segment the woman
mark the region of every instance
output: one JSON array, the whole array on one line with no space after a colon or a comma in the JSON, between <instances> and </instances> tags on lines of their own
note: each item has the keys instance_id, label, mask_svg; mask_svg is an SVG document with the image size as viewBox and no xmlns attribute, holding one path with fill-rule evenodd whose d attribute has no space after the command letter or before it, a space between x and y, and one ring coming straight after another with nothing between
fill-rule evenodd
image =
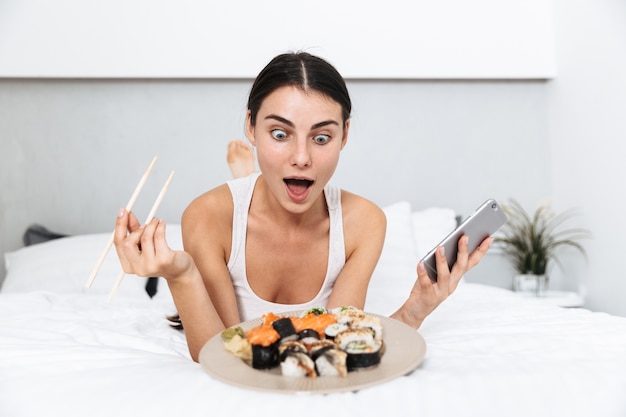
<instances>
[{"instance_id":1,"label":"woman","mask_svg":"<svg viewBox=\"0 0 626 417\"><path fill-rule=\"evenodd\" d=\"M363 308L368 284L383 246L386 223L383 211L372 202L328 184L338 163L340 153L347 141L350 124L351 101L344 81L339 73L326 61L306 53L291 53L277 56L263 69L254 82L249 96L245 130L247 138L255 148L260 172L235 180L211 190L195 199L184 212L182 219L184 251L172 251L165 241L165 221L157 219L142 227L134 215L121 209L116 222L115 245L125 272L145 276L162 276L166 278L185 331L191 357L197 361L200 349L211 337L228 327L270 311L278 313L316 306L334 307L348 305ZM449 271L442 248L437 252L439 282L432 283L421 263L417 268L417 280L405 303L392 316L417 329L425 318L455 289L462 275L479 262L491 242L490 237L470 256L467 250L467 239L460 239L457 263Z\"/></svg>"}]
</instances>

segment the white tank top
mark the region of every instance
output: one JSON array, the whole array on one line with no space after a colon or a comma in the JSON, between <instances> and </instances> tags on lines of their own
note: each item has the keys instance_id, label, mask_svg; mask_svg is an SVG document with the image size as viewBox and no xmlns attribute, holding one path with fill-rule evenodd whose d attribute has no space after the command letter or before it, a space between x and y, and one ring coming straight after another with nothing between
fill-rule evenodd
<instances>
[{"instance_id":1,"label":"white tank top","mask_svg":"<svg viewBox=\"0 0 626 417\"><path fill-rule=\"evenodd\" d=\"M328 263L326 275L320 290L314 298L308 302L299 304L282 304L266 301L255 294L249 284L246 273L246 237L248 214L255 185L260 173L254 173L247 177L233 180L227 182L232 195L234 204L232 238L232 244L228 267L236 296L241 320L245 321L260 317L267 312L281 313L306 309L321 306L325 308L337 277L345 263L345 246L344 241L340 189L335 186L327 185L324 190L330 219L330 231Z\"/></svg>"}]
</instances>

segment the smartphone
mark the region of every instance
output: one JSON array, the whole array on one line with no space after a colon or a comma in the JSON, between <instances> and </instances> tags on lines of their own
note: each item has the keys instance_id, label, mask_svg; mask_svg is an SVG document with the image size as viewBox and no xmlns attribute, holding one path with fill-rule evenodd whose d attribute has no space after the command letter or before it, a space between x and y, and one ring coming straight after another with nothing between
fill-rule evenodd
<instances>
[{"instance_id":1,"label":"smartphone","mask_svg":"<svg viewBox=\"0 0 626 417\"><path fill-rule=\"evenodd\" d=\"M420 261L423 263L432 281L437 282L437 273L435 253L439 246L444 246L449 269L455 264L457 258L458 248L458 241L464 235L469 236L468 249L470 254L481 244L484 239L490 236L498 230L505 223L507 219L502 207L493 199L488 199L469 216L454 230L447 236Z\"/></svg>"}]
</instances>

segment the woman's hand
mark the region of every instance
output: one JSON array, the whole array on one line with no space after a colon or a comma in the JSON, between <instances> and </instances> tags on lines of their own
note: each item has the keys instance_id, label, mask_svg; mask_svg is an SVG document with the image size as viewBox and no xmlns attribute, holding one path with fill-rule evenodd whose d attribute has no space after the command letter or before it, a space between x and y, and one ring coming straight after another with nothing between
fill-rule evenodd
<instances>
[{"instance_id":1,"label":"woman's hand","mask_svg":"<svg viewBox=\"0 0 626 417\"><path fill-rule=\"evenodd\" d=\"M468 236L462 236L459 240L457 260L450 271L447 263L443 246L439 247L436 253L437 275L437 283L431 280L422 262L417 265L417 279L407 300L400 309L391 316L417 329L428 315L451 294L454 292L464 274L478 264L487 251L493 240L491 237L486 238L476 250L470 255L468 251Z\"/></svg>"},{"instance_id":2,"label":"woman's hand","mask_svg":"<svg viewBox=\"0 0 626 417\"><path fill-rule=\"evenodd\" d=\"M193 262L191 256L183 251L173 251L167 244L165 235L166 229L165 221L158 219L154 219L147 224L142 226L135 215L121 208L116 221L114 239L115 246L124 272L145 277L154 276L160 276L169 279L182 275L192 267Z\"/></svg>"}]
</instances>

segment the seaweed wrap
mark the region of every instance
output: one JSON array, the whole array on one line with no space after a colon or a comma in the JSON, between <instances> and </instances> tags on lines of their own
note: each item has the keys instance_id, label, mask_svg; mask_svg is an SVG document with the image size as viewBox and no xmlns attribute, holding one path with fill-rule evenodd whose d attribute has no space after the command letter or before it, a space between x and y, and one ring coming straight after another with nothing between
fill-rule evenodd
<instances>
[{"instance_id":1,"label":"seaweed wrap","mask_svg":"<svg viewBox=\"0 0 626 417\"><path fill-rule=\"evenodd\" d=\"M340 348L347 353L346 364L348 371L374 366L380 364L381 356L382 341L376 340L374 336L374 331L368 328L361 328L359 329L351 329L340 333L336 336L335 341Z\"/></svg>"},{"instance_id":2,"label":"seaweed wrap","mask_svg":"<svg viewBox=\"0 0 626 417\"><path fill-rule=\"evenodd\" d=\"M348 329L348 325L339 323L335 323L330 325L325 329L325 335L327 339L332 340L336 337L336 335Z\"/></svg>"},{"instance_id":3,"label":"seaweed wrap","mask_svg":"<svg viewBox=\"0 0 626 417\"><path fill-rule=\"evenodd\" d=\"M283 317L273 321L271 324L278 334L281 339L297 338L296 331L290 318L288 317Z\"/></svg>"},{"instance_id":4,"label":"seaweed wrap","mask_svg":"<svg viewBox=\"0 0 626 417\"><path fill-rule=\"evenodd\" d=\"M317 375L315 368L315 364L311 358L306 353L288 350L284 352L285 356L283 360L280 363L282 375L289 376L306 376L314 379Z\"/></svg>"},{"instance_id":5,"label":"seaweed wrap","mask_svg":"<svg viewBox=\"0 0 626 417\"><path fill-rule=\"evenodd\" d=\"M267 324L264 324L250 330L246 333L247 340L251 344L252 356L252 366L256 369L268 369L278 366L279 362L278 347L280 336L272 326Z\"/></svg>"},{"instance_id":6,"label":"seaweed wrap","mask_svg":"<svg viewBox=\"0 0 626 417\"><path fill-rule=\"evenodd\" d=\"M292 340L288 341L281 341L278 348L279 353L279 357L281 361L286 357L287 353L292 352L298 352L307 354L308 350L305 344L298 340Z\"/></svg>"},{"instance_id":7,"label":"seaweed wrap","mask_svg":"<svg viewBox=\"0 0 626 417\"><path fill-rule=\"evenodd\" d=\"M319 333L315 330L311 329L305 329L298 332L298 336L300 340L304 343L308 345L314 343L320 339Z\"/></svg>"},{"instance_id":8,"label":"seaweed wrap","mask_svg":"<svg viewBox=\"0 0 626 417\"><path fill-rule=\"evenodd\" d=\"M335 347L327 347L319 350L314 356L315 367L319 376L338 376L344 378L347 376L348 369L347 364L347 353Z\"/></svg>"},{"instance_id":9,"label":"seaweed wrap","mask_svg":"<svg viewBox=\"0 0 626 417\"><path fill-rule=\"evenodd\" d=\"M252 356L252 367L256 369L269 369L279 366L279 358L278 343L273 343L272 345L266 346L251 344Z\"/></svg>"}]
</instances>

